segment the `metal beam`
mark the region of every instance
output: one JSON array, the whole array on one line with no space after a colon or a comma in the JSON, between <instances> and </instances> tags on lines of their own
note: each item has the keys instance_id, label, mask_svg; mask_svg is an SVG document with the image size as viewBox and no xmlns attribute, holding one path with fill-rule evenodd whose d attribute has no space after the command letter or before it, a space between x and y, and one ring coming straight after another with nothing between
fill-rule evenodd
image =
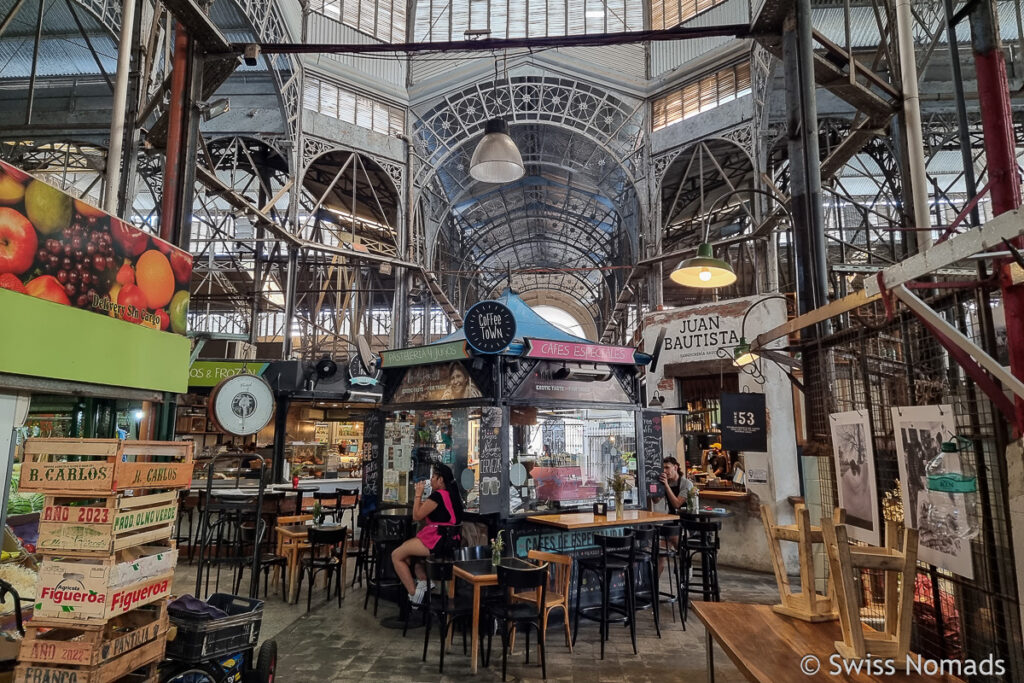
<instances>
[{"instance_id":1,"label":"metal beam","mask_svg":"<svg viewBox=\"0 0 1024 683\"><path fill-rule=\"evenodd\" d=\"M163 4L180 23L184 25L191 39L195 41L200 51L207 53L225 53L231 51L231 46L219 29L199 6L191 0L164 0Z\"/></svg>"},{"instance_id":2,"label":"metal beam","mask_svg":"<svg viewBox=\"0 0 1024 683\"><path fill-rule=\"evenodd\" d=\"M881 299L881 294L867 295L863 289L802 315L796 317L768 331L757 336L751 343L752 350L760 349L769 343L775 340L855 309Z\"/></svg>"}]
</instances>

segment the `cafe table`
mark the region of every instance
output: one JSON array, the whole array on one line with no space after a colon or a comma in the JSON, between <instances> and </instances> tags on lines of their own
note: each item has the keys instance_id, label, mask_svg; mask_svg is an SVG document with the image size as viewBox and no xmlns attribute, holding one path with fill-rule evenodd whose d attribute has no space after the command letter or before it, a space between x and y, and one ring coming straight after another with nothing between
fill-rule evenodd
<instances>
[{"instance_id":1,"label":"cafe table","mask_svg":"<svg viewBox=\"0 0 1024 683\"><path fill-rule=\"evenodd\" d=\"M806 681L810 683L842 681L850 683L918 683L943 681L947 683L963 683L960 679L945 675L933 676L901 671L888 675L877 675L867 671L856 673L836 672L830 657L836 653L834 642L843 640L839 621L811 623L777 614L769 605L694 601L691 608L706 628L707 682L714 683L714 642L718 643L746 679L758 683L775 683L779 681Z\"/></svg>"},{"instance_id":2,"label":"cafe table","mask_svg":"<svg viewBox=\"0 0 1024 683\"><path fill-rule=\"evenodd\" d=\"M672 514L642 510L624 510L622 511L610 511L605 515L596 515L591 512L568 513L558 514L534 515L527 518L528 522L569 530L596 528L630 526L678 521L678 516Z\"/></svg>"},{"instance_id":3,"label":"cafe table","mask_svg":"<svg viewBox=\"0 0 1024 683\"><path fill-rule=\"evenodd\" d=\"M460 561L454 564L453 575L455 579L461 579L469 583L473 590L472 614L471 667L472 673L477 673L478 666L479 638L479 625L481 594L483 587L498 585L497 571L490 557L485 559ZM528 561L512 557L500 559L501 566L511 569L528 569L537 566ZM453 581L449 590L451 595L455 594L455 581Z\"/></svg>"}]
</instances>

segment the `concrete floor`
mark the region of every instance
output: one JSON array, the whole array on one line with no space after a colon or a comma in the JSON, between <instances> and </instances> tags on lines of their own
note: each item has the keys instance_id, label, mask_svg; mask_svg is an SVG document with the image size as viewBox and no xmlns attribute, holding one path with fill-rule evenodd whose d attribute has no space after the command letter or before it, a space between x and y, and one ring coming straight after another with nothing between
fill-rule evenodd
<instances>
[{"instance_id":1,"label":"concrete floor","mask_svg":"<svg viewBox=\"0 0 1024 683\"><path fill-rule=\"evenodd\" d=\"M438 673L437 631L433 630L427 662L421 661L424 629L411 630L404 640L400 631L382 627L380 619L398 614L396 605L382 601L378 618L362 608L363 588L349 589L340 609L335 601L325 604L323 590L315 591L312 611L306 615L304 598L298 606L286 605L272 588L266 603L260 640L275 637L279 648L278 680L284 683L371 681L375 683L421 681L501 680L500 641L496 640L491 666L472 676L469 657L463 655L459 636L446 656L444 675ZM562 639L557 615L550 631L547 663L548 681L598 683L606 681L706 681L705 633L697 618L691 614L685 631L667 612L662 614L662 638L658 640L649 611L638 614L638 655L633 655L627 629L613 626L604 661L599 659L598 624L582 621L574 653L570 654ZM777 590L772 575L725 569L720 570L722 601L771 604L777 601ZM522 646L517 643L516 652L509 658L508 681L538 681L542 679L534 644L531 648L531 663L525 666ZM744 680L726 655L716 647L716 682L737 683ZM195 568L183 562L175 575L175 590L184 593L194 591ZM224 591L230 590L227 578L220 584Z\"/></svg>"}]
</instances>

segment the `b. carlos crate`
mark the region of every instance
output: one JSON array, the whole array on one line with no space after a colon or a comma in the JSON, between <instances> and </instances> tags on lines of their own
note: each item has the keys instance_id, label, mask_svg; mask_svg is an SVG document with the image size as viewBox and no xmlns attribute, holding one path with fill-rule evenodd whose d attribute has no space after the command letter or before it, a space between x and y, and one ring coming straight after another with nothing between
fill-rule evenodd
<instances>
[{"instance_id":1,"label":"b. carlos crate","mask_svg":"<svg viewBox=\"0 0 1024 683\"><path fill-rule=\"evenodd\" d=\"M191 484L193 443L189 442L124 441L99 439L28 439L25 443L19 490L25 492L40 492L55 495L89 495L104 496L118 491L133 490L185 488Z\"/></svg>"}]
</instances>

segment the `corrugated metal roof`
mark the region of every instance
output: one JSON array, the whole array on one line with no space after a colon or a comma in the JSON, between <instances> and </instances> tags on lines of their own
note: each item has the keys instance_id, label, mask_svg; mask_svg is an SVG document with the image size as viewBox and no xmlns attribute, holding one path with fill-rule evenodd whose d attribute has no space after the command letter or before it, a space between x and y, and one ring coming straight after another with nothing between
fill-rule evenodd
<instances>
[{"instance_id":1,"label":"corrugated metal roof","mask_svg":"<svg viewBox=\"0 0 1024 683\"><path fill-rule=\"evenodd\" d=\"M78 42L70 39L45 37L40 45L37 69L37 75L42 77L87 75L100 73L96 62L83 40L79 37ZM33 57L33 39L23 39L0 41L0 73L4 79L22 79L30 77ZM112 77L116 70L117 44L109 36L97 35L91 38L105 70Z\"/></svg>"}]
</instances>

